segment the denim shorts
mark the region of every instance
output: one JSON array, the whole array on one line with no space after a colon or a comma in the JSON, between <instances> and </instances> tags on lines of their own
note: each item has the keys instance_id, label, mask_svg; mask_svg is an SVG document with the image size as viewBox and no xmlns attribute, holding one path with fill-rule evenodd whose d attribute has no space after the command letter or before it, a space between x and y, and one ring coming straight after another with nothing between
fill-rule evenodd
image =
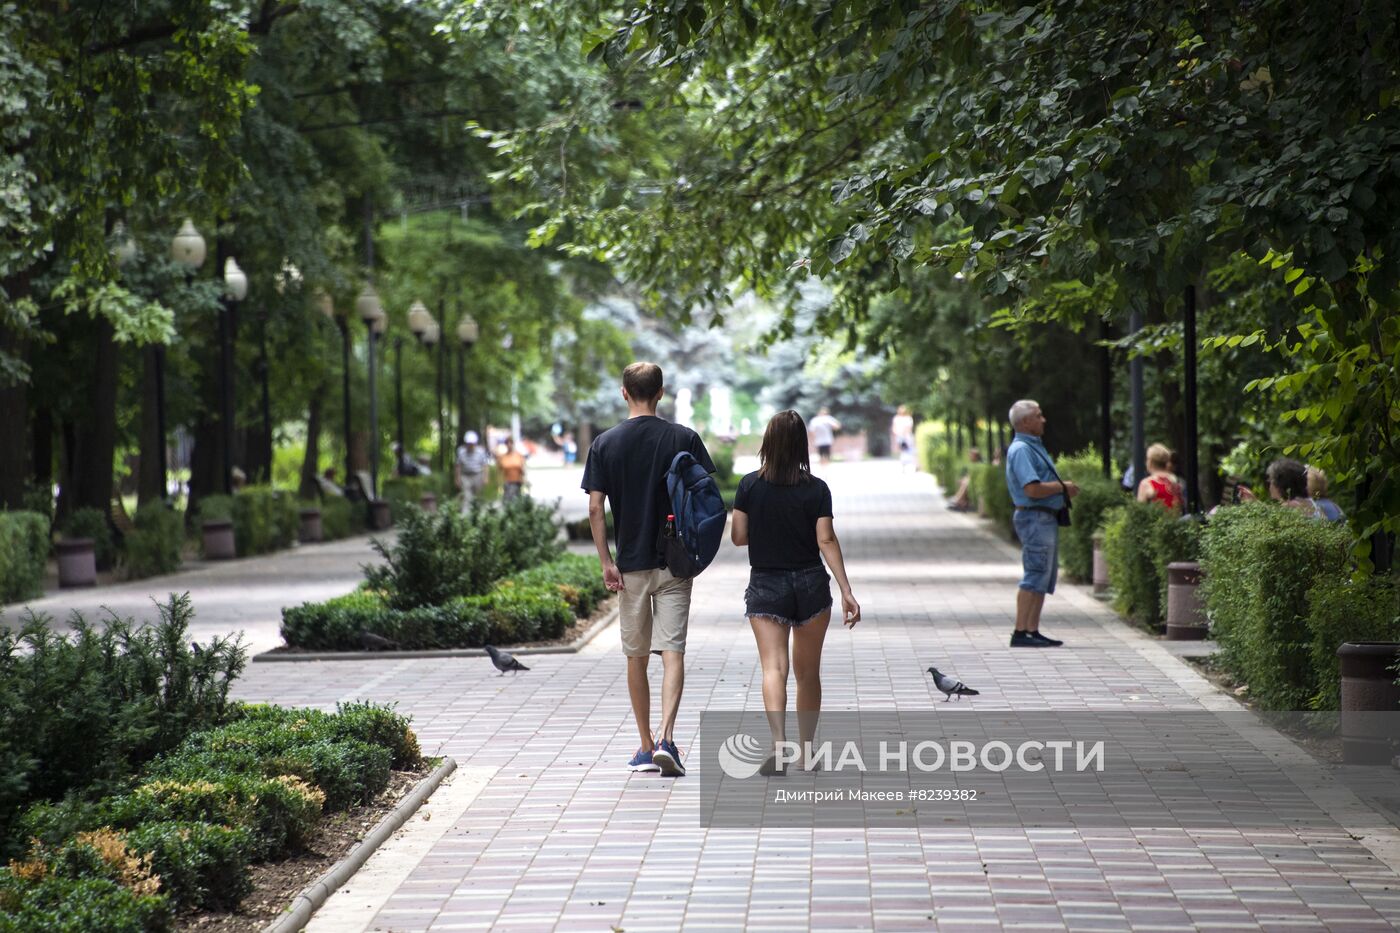
<instances>
[{"instance_id":1,"label":"denim shorts","mask_svg":"<svg viewBox=\"0 0 1400 933\"><path fill-rule=\"evenodd\" d=\"M1059 526L1055 515L1045 511L1017 509L1013 514L1013 525L1022 547L1023 576L1019 584L1020 589L1043 594L1053 593L1057 579L1058 561L1058 536Z\"/></svg>"},{"instance_id":2,"label":"denim shorts","mask_svg":"<svg viewBox=\"0 0 1400 933\"><path fill-rule=\"evenodd\" d=\"M745 595L747 616L760 617L792 627L800 626L830 610L833 602L830 590L830 579L824 567L818 566L799 570L775 570L753 569Z\"/></svg>"}]
</instances>

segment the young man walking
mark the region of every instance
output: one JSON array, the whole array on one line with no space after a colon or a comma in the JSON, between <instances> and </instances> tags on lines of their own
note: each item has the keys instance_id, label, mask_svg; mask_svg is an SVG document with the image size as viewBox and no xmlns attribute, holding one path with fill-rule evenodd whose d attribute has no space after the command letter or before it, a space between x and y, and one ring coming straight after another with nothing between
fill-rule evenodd
<instances>
[{"instance_id":1,"label":"young man walking","mask_svg":"<svg viewBox=\"0 0 1400 933\"><path fill-rule=\"evenodd\" d=\"M1009 410L1009 419L1016 435L1007 452L1005 469L1008 489L1014 504L1013 525L1022 546L1023 577L1018 586L1015 626L1010 642L1010 647L1059 647L1062 642L1039 633L1040 618L1046 594L1054 592L1058 566L1058 513L1080 490L1074 482L1061 481L1042 440L1046 419L1038 403L1032 400L1018 400Z\"/></svg>"},{"instance_id":2,"label":"young man walking","mask_svg":"<svg viewBox=\"0 0 1400 933\"><path fill-rule=\"evenodd\" d=\"M693 580L675 578L665 567L658 541L670 511L664 477L677 453L688 450L708 473L716 469L703 443L694 430L660 419L655 412L664 392L662 369L654 363L636 362L624 369L621 392L628 407L628 419L596 437L590 448L581 487L590 495L589 519L608 590L620 593L619 622L627 664L629 693L641 744L628 766L634 771L660 771L663 775L680 776L686 773L672 735L684 683L683 661ZM655 734L650 729L651 697L647 669L651 651L661 653L663 666L661 722ZM612 509L618 553L614 559L607 541L604 502Z\"/></svg>"}]
</instances>

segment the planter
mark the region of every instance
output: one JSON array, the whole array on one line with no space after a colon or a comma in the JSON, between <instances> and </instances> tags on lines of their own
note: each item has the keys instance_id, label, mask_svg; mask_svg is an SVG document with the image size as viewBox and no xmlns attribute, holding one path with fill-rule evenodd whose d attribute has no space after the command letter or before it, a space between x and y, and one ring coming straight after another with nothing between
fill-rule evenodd
<instances>
[{"instance_id":1,"label":"planter","mask_svg":"<svg viewBox=\"0 0 1400 933\"><path fill-rule=\"evenodd\" d=\"M311 507L299 509L299 541L303 543L315 543L323 540L323 529L320 509Z\"/></svg>"},{"instance_id":2,"label":"planter","mask_svg":"<svg viewBox=\"0 0 1400 933\"><path fill-rule=\"evenodd\" d=\"M438 503L436 494L432 492L423 492L420 496L420 507L425 512L431 513L436 512Z\"/></svg>"},{"instance_id":3,"label":"planter","mask_svg":"<svg viewBox=\"0 0 1400 933\"><path fill-rule=\"evenodd\" d=\"M209 560L222 560L233 559L236 554L233 520L205 520L202 525L203 556Z\"/></svg>"},{"instance_id":4,"label":"planter","mask_svg":"<svg viewBox=\"0 0 1400 933\"><path fill-rule=\"evenodd\" d=\"M1168 595L1166 625L1166 636L1168 640L1202 640L1207 637L1208 625L1199 597L1198 586L1203 575L1199 563L1192 561L1172 563L1168 565Z\"/></svg>"},{"instance_id":5,"label":"planter","mask_svg":"<svg viewBox=\"0 0 1400 933\"><path fill-rule=\"evenodd\" d=\"M1110 585L1108 564L1103 549L1103 540L1101 536L1096 534L1093 538L1092 565L1092 588L1094 593L1102 593L1107 591Z\"/></svg>"},{"instance_id":6,"label":"planter","mask_svg":"<svg viewBox=\"0 0 1400 933\"><path fill-rule=\"evenodd\" d=\"M96 586L95 540L91 538L73 538L59 541L56 546L59 580L60 588L85 587Z\"/></svg>"},{"instance_id":7,"label":"planter","mask_svg":"<svg viewBox=\"0 0 1400 933\"><path fill-rule=\"evenodd\" d=\"M1396 682L1395 666L1400 660L1400 643L1388 642L1344 643L1337 651L1340 670L1340 718L1344 764L1384 765L1391 761L1400 737L1400 686Z\"/></svg>"},{"instance_id":8,"label":"planter","mask_svg":"<svg viewBox=\"0 0 1400 933\"><path fill-rule=\"evenodd\" d=\"M374 530L384 530L389 528L392 524L390 504L387 500L379 499L370 503L370 527Z\"/></svg>"}]
</instances>

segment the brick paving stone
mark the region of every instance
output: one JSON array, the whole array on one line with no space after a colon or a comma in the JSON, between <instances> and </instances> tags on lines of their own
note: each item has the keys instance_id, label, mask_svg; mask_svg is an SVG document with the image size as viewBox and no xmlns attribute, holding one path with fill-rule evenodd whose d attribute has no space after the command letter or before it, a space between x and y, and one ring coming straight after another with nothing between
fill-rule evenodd
<instances>
[{"instance_id":1,"label":"brick paving stone","mask_svg":"<svg viewBox=\"0 0 1400 933\"><path fill-rule=\"evenodd\" d=\"M424 751L500 770L373 919L371 928L397 930L736 930L973 930L1392 929L1400 920L1400 877L1340 825L1250 828L1221 817L1210 827L1072 830L1054 825L971 829L955 825L906 829L790 828L707 829L699 825L699 780L630 774L621 767L637 745L615 625L578 654L535 656L529 674L501 678L479 658L253 665L236 689L241 698L326 708L351 698L395 702L412 717ZM1007 649L1018 568L1014 551L971 517L948 512L929 478L875 462L835 465L827 472L849 571L866 615L855 631L831 630L822 669L826 710L925 710L941 700L912 659L935 657L981 691L976 710L1195 710L1223 708L1220 695L1185 665L1124 625L1084 589L1066 585L1047 601L1043 628L1068 642L1055 652ZM716 565L696 580L678 744L689 749L701 709L761 709L761 686L754 645L742 614L745 556L726 545ZM1171 781L1114 801L1121 813L1166 815ZM536 484L563 495L570 515L583 514L576 473L538 471ZM1315 805L1301 796L1264 805L1265 813ZM1229 795L1239 805L1263 805L1242 786ZM653 665L653 695L659 690L660 665Z\"/></svg>"}]
</instances>

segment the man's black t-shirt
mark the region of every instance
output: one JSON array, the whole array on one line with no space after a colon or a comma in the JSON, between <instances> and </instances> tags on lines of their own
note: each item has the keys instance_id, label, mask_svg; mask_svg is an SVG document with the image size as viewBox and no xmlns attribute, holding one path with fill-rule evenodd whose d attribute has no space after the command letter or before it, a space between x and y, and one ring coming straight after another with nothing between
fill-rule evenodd
<instances>
[{"instance_id":1,"label":"man's black t-shirt","mask_svg":"<svg viewBox=\"0 0 1400 933\"><path fill-rule=\"evenodd\" d=\"M700 437L692 430L654 416L645 415L628 419L598 436L591 444L582 483L583 490L606 493L614 521L617 549L615 561L620 571L631 572L661 568L663 561L657 547L658 536L669 510L664 477L677 453L688 450L707 472L714 472L715 467Z\"/></svg>"},{"instance_id":2,"label":"man's black t-shirt","mask_svg":"<svg viewBox=\"0 0 1400 933\"><path fill-rule=\"evenodd\" d=\"M787 486L770 483L754 471L741 480L734 502L734 510L746 513L748 520L750 565L756 569L800 570L822 565L816 532L817 519L833 516L830 489L823 480L810 476L797 484Z\"/></svg>"}]
</instances>

